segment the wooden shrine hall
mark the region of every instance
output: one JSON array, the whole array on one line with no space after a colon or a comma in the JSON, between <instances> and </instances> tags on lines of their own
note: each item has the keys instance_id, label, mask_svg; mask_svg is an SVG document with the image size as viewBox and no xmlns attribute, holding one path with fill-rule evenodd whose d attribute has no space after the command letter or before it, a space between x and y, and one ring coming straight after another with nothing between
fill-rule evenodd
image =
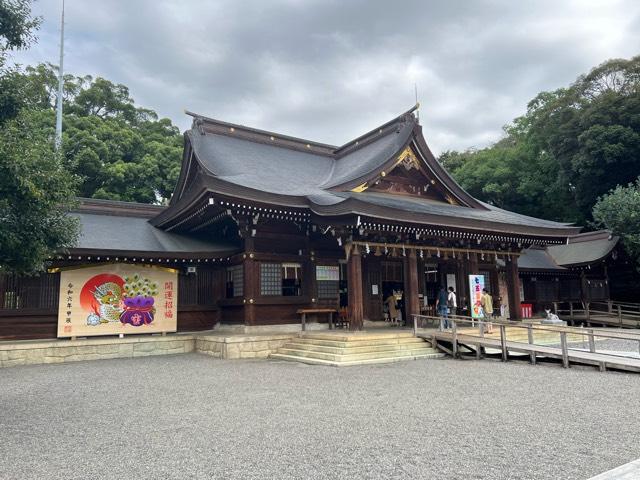
<instances>
[{"instance_id":1,"label":"wooden shrine hall","mask_svg":"<svg viewBox=\"0 0 640 480\"><path fill-rule=\"evenodd\" d=\"M519 258L524 250L563 245L580 231L580 227L516 214L479 201L462 189L435 159L426 142L414 112L416 107L342 146L334 146L223 122L188 112L193 118L192 128L186 132L181 174L168 207L84 199L75 214L81 221L82 233L78 246L52 260L54 266L110 262L166 265L179 268L177 330L210 329L217 323L252 326L300 323L299 309L346 308L352 330L362 328L364 320L384 320L386 298L393 294L400 298L404 319L433 308L439 286L454 287L457 293L459 314L469 314L469 274L482 274L495 302L513 319L520 318ZM49 324L56 320L56 294L47 299L41 289L56 288L55 272L47 274L39 285L38 295L26 279L4 277L0 286L0 336L22 338L51 335ZM22 328L27 314L33 326L27 331Z\"/></svg>"}]
</instances>

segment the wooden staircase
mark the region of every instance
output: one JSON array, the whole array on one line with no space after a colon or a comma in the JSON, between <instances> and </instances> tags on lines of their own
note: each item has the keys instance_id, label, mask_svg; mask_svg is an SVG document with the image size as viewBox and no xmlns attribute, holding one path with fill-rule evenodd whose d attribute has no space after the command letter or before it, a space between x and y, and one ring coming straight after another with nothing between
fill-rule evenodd
<instances>
[{"instance_id":1,"label":"wooden staircase","mask_svg":"<svg viewBox=\"0 0 640 480\"><path fill-rule=\"evenodd\" d=\"M430 344L423 339L414 337L411 332L366 332L336 333L325 332L321 333L306 333L286 344L270 357L272 358L318 365L337 366L348 366L395 362L423 358L443 358L443 354L432 348Z\"/></svg>"}]
</instances>

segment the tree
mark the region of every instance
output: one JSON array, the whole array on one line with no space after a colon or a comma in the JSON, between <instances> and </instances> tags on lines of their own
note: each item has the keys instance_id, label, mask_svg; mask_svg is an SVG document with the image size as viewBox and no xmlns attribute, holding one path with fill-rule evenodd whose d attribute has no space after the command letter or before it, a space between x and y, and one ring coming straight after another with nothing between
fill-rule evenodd
<instances>
[{"instance_id":1,"label":"tree","mask_svg":"<svg viewBox=\"0 0 640 480\"><path fill-rule=\"evenodd\" d=\"M599 197L618 185L624 185L635 180L640 170L640 55L629 60L619 59L609 60L576 80L571 86L550 92L542 92L529 103L526 114L516 119L505 128L506 138L487 149L463 152L447 152L440 161L454 165L452 173L462 186L481 199L520 213L561 221L585 224L591 220L592 208Z\"/></svg>"},{"instance_id":2,"label":"tree","mask_svg":"<svg viewBox=\"0 0 640 480\"><path fill-rule=\"evenodd\" d=\"M33 112L23 111L14 119L7 122L0 131L0 271L11 271L22 274L33 273L43 269L47 260L61 249L72 246L77 239L78 231L77 220L66 214L75 196L75 178L66 170L61 156L53 150L53 127L46 129L32 129Z\"/></svg>"},{"instance_id":3,"label":"tree","mask_svg":"<svg viewBox=\"0 0 640 480\"><path fill-rule=\"evenodd\" d=\"M41 18L32 16L31 9L32 0L0 0L0 59L7 50L20 49L27 48L35 39L34 31L38 28L41 22Z\"/></svg>"},{"instance_id":4,"label":"tree","mask_svg":"<svg viewBox=\"0 0 640 480\"><path fill-rule=\"evenodd\" d=\"M62 147L67 168L79 177L78 194L83 197L155 203L169 198L179 174L183 143L179 130L166 118L160 120L154 111L136 106L126 86L99 77L64 75L65 86ZM50 64L40 64L15 74L13 81L21 99L21 108L37 111L37 115L32 116L34 128L45 129L54 124L54 113L57 84L57 67Z\"/></svg>"},{"instance_id":5,"label":"tree","mask_svg":"<svg viewBox=\"0 0 640 480\"><path fill-rule=\"evenodd\" d=\"M597 226L606 228L621 237L623 245L631 257L640 265L640 176L635 183L631 183L626 186L618 186L609 193L599 198L593 209L593 217Z\"/></svg>"},{"instance_id":6,"label":"tree","mask_svg":"<svg viewBox=\"0 0 640 480\"><path fill-rule=\"evenodd\" d=\"M0 126L5 120L16 117L22 105L22 98L19 86L20 82L17 69L5 67L8 51L27 48L35 39L34 31L39 27L41 21L40 17L33 17L31 13L31 0L0 0Z\"/></svg>"}]
</instances>

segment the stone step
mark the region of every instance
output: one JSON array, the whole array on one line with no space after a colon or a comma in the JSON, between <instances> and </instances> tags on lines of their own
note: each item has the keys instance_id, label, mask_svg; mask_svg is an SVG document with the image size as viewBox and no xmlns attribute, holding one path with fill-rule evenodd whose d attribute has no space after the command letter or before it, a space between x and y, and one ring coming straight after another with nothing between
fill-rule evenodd
<instances>
[{"instance_id":1,"label":"stone step","mask_svg":"<svg viewBox=\"0 0 640 480\"><path fill-rule=\"evenodd\" d=\"M338 354L355 353L365 353L383 351L416 349L430 346L430 343L426 343L422 341L408 343L392 344L359 345L355 346L351 345L345 346L331 346L302 343L296 340L283 345L282 347L300 350L308 350L326 353Z\"/></svg>"},{"instance_id":2,"label":"stone step","mask_svg":"<svg viewBox=\"0 0 640 480\"><path fill-rule=\"evenodd\" d=\"M348 342L353 341L365 341L385 339L415 338L411 331L406 331L402 332L377 332L373 333L369 332L323 332L305 333L301 335L302 338L322 340L344 341Z\"/></svg>"},{"instance_id":3,"label":"stone step","mask_svg":"<svg viewBox=\"0 0 640 480\"><path fill-rule=\"evenodd\" d=\"M422 359L438 359L446 356L442 353L417 354L412 356L392 357L384 357L372 359L343 361L331 361L308 357L276 353L271 355L270 358L275 359L302 363L314 365L321 365L338 367L349 366L392 363L403 361Z\"/></svg>"},{"instance_id":4,"label":"stone step","mask_svg":"<svg viewBox=\"0 0 640 480\"><path fill-rule=\"evenodd\" d=\"M430 347L412 349L408 350L390 350L374 352L360 353L352 353L336 354L320 352L312 350L301 350L290 348L286 346L278 350L277 354L283 354L293 356L318 359L337 362L347 362L361 360L369 360L381 358L387 358L414 357L420 355L426 355L433 354L438 352Z\"/></svg>"},{"instance_id":5,"label":"stone step","mask_svg":"<svg viewBox=\"0 0 640 480\"><path fill-rule=\"evenodd\" d=\"M295 340L298 343L335 347L365 346L374 345L391 345L410 344L423 343L423 339L411 336L407 337L391 338L393 337L385 338L359 339L355 340L340 340L326 339L310 338L306 336L303 336Z\"/></svg>"}]
</instances>

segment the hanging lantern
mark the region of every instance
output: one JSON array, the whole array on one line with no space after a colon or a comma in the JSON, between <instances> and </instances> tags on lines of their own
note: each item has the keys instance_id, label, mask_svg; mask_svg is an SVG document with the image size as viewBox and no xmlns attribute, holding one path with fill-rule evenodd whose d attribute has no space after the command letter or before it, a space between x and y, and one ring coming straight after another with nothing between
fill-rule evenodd
<instances>
[{"instance_id":1,"label":"hanging lantern","mask_svg":"<svg viewBox=\"0 0 640 480\"><path fill-rule=\"evenodd\" d=\"M377 246L375 251L374 256L378 257L382 255L381 249L380 246Z\"/></svg>"},{"instance_id":2,"label":"hanging lantern","mask_svg":"<svg viewBox=\"0 0 640 480\"><path fill-rule=\"evenodd\" d=\"M440 258L441 254L440 255L440 251L441 250L437 249L437 253L436 254L437 258Z\"/></svg>"},{"instance_id":3,"label":"hanging lantern","mask_svg":"<svg viewBox=\"0 0 640 480\"><path fill-rule=\"evenodd\" d=\"M424 257L424 252L421 248L419 251L420 258L423 259Z\"/></svg>"},{"instance_id":4,"label":"hanging lantern","mask_svg":"<svg viewBox=\"0 0 640 480\"><path fill-rule=\"evenodd\" d=\"M368 242L365 246L366 252L368 255L370 252L370 248Z\"/></svg>"},{"instance_id":5,"label":"hanging lantern","mask_svg":"<svg viewBox=\"0 0 640 480\"><path fill-rule=\"evenodd\" d=\"M402 249L402 256L405 257L406 255L405 247L403 244Z\"/></svg>"},{"instance_id":6,"label":"hanging lantern","mask_svg":"<svg viewBox=\"0 0 640 480\"><path fill-rule=\"evenodd\" d=\"M389 252L387 245L385 243L384 250L385 255L387 255Z\"/></svg>"}]
</instances>

